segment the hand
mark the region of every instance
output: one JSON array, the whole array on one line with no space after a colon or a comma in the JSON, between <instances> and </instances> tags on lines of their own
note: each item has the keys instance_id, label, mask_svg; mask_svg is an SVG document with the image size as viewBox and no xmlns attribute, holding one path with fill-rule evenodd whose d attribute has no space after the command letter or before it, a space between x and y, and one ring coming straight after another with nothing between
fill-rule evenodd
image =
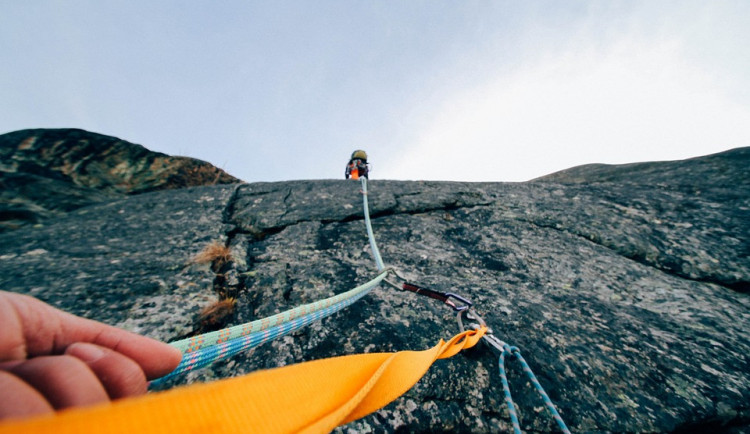
<instances>
[{"instance_id":1,"label":"hand","mask_svg":"<svg viewBox=\"0 0 750 434\"><path fill-rule=\"evenodd\" d=\"M20 418L70 407L88 405L145 393L147 389L147 379L157 378L171 372L181 361L180 351L166 344L107 325L66 313L31 297L0 291L0 419L13 417Z\"/></svg>"}]
</instances>

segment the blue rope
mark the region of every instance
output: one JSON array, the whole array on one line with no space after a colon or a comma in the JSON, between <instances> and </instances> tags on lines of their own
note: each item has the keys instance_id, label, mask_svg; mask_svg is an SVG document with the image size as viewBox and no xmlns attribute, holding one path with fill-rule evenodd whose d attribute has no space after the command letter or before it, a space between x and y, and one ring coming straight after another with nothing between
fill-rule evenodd
<instances>
[{"instance_id":1,"label":"blue rope","mask_svg":"<svg viewBox=\"0 0 750 434\"><path fill-rule=\"evenodd\" d=\"M223 343L203 348L191 353L185 354L177 368L169 374L151 382L152 386L157 386L172 378L185 372L204 367L217 361L234 355L290 333L308 325L313 322L333 314L349 306L367 294L367 291L349 299L344 300L329 307L264 330L229 340Z\"/></svg>"},{"instance_id":2,"label":"blue rope","mask_svg":"<svg viewBox=\"0 0 750 434\"><path fill-rule=\"evenodd\" d=\"M513 428L514 434L520 434L522 433L512 397L511 394L507 378L505 371L504 360L505 350L499 355L499 368L501 376L501 380L505 398L505 401L508 408L511 421Z\"/></svg>"},{"instance_id":3,"label":"blue rope","mask_svg":"<svg viewBox=\"0 0 750 434\"><path fill-rule=\"evenodd\" d=\"M522 355L518 347L508 345L504 343L502 352L499 357L499 368L501 376L506 403L508 407L515 434L521 434L520 426L511 395L505 371L504 358L507 354L508 358L514 357L519 360L524 371L543 399L546 406L564 434L570 434L569 430L549 397L546 393Z\"/></svg>"},{"instance_id":4,"label":"blue rope","mask_svg":"<svg viewBox=\"0 0 750 434\"><path fill-rule=\"evenodd\" d=\"M382 273L368 282L346 292L321 300L310 303L264 318L227 328L172 342L170 344L184 353L192 353L204 347L215 345L256 332L262 331L270 327L276 326L302 316L325 308L338 303L343 300L371 290L386 276Z\"/></svg>"}]
</instances>

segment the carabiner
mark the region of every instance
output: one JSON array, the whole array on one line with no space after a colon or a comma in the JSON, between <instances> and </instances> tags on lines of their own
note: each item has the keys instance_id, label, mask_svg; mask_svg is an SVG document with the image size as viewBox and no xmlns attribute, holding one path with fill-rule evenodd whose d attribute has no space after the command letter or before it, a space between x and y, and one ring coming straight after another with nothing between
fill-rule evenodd
<instances>
[{"instance_id":1,"label":"carabiner","mask_svg":"<svg viewBox=\"0 0 750 434\"><path fill-rule=\"evenodd\" d=\"M467 319L479 321L471 326L473 329L477 329L482 326L486 326L485 322L476 312L472 307L471 307L457 311L457 320L459 327L461 333L467 330L463 323L462 317L465 313L467 315Z\"/></svg>"},{"instance_id":2,"label":"carabiner","mask_svg":"<svg viewBox=\"0 0 750 434\"><path fill-rule=\"evenodd\" d=\"M493 331L486 324L482 317L478 315L474 309L469 307L463 310L462 310L457 313L457 321L461 332L467 331L463 322L462 317L465 313L468 320L475 320L478 322L471 324L471 328L475 330L481 327L487 327L487 331L483 337L484 341L493 349L497 351L501 354L505 351L506 343L494 336Z\"/></svg>"},{"instance_id":3,"label":"carabiner","mask_svg":"<svg viewBox=\"0 0 750 434\"><path fill-rule=\"evenodd\" d=\"M508 347L508 344L494 336L492 333L487 333L482 337L486 340L484 341L501 354L506 351L506 347ZM508 352L510 355L510 348L508 348Z\"/></svg>"},{"instance_id":4,"label":"carabiner","mask_svg":"<svg viewBox=\"0 0 750 434\"><path fill-rule=\"evenodd\" d=\"M457 294L453 293L445 293L446 300L443 302L457 312L461 312L470 309L472 306L472 302L465 298ZM462 306L458 306L450 300L451 298L455 299L459 301L465 305Z\"/></svg>"}]
</instances>

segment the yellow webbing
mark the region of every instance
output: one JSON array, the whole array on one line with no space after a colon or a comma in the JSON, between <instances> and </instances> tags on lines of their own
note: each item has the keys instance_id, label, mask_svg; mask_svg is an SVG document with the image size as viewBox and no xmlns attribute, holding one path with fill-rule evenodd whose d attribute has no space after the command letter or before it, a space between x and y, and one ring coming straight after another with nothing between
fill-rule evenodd
<instances>
[{"instance_id":1,"label":"yellow webbing","mask_svg":"<svg viewBox=\"0 0 750 434\"><path fill-rule=\"evenodd\" d=\"M395 353L377 353L350 355L296 364L205 384L197 384L98 406L63 411L51 416L0 423L0 434L41 433L71 434L76 433L217 433L328 432L337 426L360 418L383 407L404 393L418 381L436 359L449 357L476 344L485 332L486 328L459 333L446 343L442 340L433 348L422 351L403 351Z\"/></svg>"}]
</instances>

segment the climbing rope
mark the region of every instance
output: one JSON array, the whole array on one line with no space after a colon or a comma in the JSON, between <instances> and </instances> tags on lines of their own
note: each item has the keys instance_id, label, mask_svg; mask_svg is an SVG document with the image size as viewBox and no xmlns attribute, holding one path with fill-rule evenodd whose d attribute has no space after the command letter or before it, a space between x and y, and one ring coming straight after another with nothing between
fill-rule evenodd
<instances>
[{"instance_id":1,"label":"climbing rope","mask_svg":"<svg viewBox=\"0 0 750 434\"><path fill-rule=\"evenodd\" d=\"M388 269L380 274L370 281L350 291L330 298L306 305L266 318L230 328L178 342L171 345L180 348L188 348L184 352L183 357L177 368L167 375L151 382L151 386L157 386L174 377L186 372L204 367L290 333L308 325L313 322L331 315L351 305L374 289L388 275ZM205 344L208 339L207 335L211 335L211 343ZM240 336L231 338L232 332Z\"/></svg>"},{"instance_id":2,"label":"climbing rope","mask_svg":"<svg viewBox=\"0 0 750 434\"><path fill-rule=\"evenodd\" d=\"M267 329L296 319L301 317L330 307L348 299L359 298L373 289L386 276L384 271L370 281L351 290L331 297L291 309L272 316L235 326L170 343L170 344L184 353L191 353L202 348L220 344L233 339L243 337L250 334L263 331Z\"/></svg>"},{"instance_id":3,"label":"climbing rope","mask_svg":"<svg viewBox=\"0 0 750 434\"><path fill-rule=\"evenodd\" d=\"M571 434L556 408L542 386L525 360L521 355L519 348L508 344L494 336L492 330L488 328L484 320L475 312L473 308L468 308L470 309L458 311L457 317L459 328L462 332L466 329L463 323L462 316L468 314L470 319L474 319L479 322L472 325L473 330L486 329L486 333L483 336L484 341L495 351L499 354L499 370L501 377L505 401L508 408L513 428L515 434L521 434L520 425L507 378L505 367L505 357L508 356L509 360L515 358L520 362L524 371L542 398L548 410L553 418L557 423L564 434Z\"/></svg>"},{"instance_id":4,"label":"climbing rope","mask_svg":"<svg viewBox=\"0 0 750 434\"><path fill-rule=\"evenodd\" d=\"M364 216L368 238L378 271L382 271L385 267L377 245L374 236L371 224L368 201L367 177L362 177L361 180L363 199Z\"/></svg>"},{"instance_id":5,"label":"climbing rope","mask_svg":"<svg viewBox=\"0 0 750 434\"><path fill-rule=\"evenodd\" d=\"M505 370L505 359L506 355L510 359L514 358L520 362L524 371L542 398L547 408L563 433L570 434L569 430L549 397L537 379L530 367L522 356L518 347L510 346L506 343L503 343L503 350L499 357L499 369L506 403L508 407L514 431L517 434L521 434L519 422L513 402Z\"/></svg>"}]
</instances>

